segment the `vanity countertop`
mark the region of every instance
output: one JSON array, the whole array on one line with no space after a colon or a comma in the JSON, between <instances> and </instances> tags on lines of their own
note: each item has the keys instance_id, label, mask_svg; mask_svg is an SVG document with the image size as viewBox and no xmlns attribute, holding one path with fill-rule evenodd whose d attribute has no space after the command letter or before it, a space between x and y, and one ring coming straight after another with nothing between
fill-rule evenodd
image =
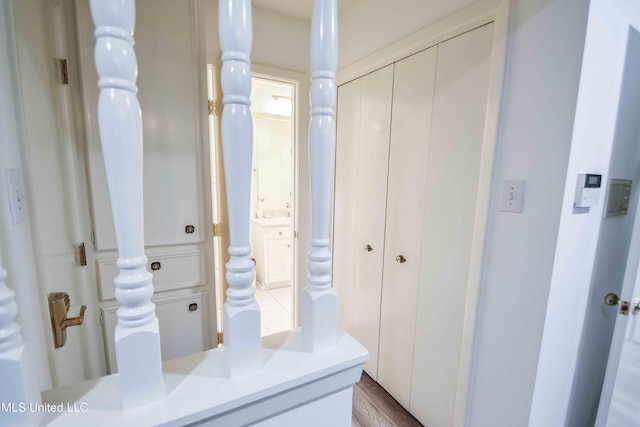
<instances>
[{"instance_id":1,"label":"vanity countertop","mask_svg":"<svg viewBox=\"0 0 640 427\"><path fill-rule=\"evenodd\" d=\"M292 217L275 217L271 218L252 218L251 221L256 224L266 227L271 227L286 226L291 225L292 221Z\"/></svg>"}]
</instances>

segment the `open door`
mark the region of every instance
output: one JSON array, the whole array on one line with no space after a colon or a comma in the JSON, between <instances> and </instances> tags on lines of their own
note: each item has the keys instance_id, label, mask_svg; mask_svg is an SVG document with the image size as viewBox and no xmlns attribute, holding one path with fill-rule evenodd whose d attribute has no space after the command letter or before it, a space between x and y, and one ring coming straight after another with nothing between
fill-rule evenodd
<instances>
[{"instance_id":1,"label":"open door","mask_svg":"<svg viewBox=\"0 0 640 427\"><path fill-rule=\"evenodd\" d=\"M621 300L629 303L628 314L619 316L617 320L599 409L596 426L616 427L635 426L640 425L640 415L637 408L640 403L640 284L638 272L640 265L635 264L635 283L628 283L635 286L631 289L622 289Z\"/></svg>"},{"instance_id":2,"label":"open door","mask_svg":"<svg viewBox=\"0 0 640 427\"><path fill-rule=\"evenodd\" d=\"M229 235L226 188L224 174L221 131L222 93L220 78L221 60L220 52L216 57L214 63L207 65L207 85L209 104L209 140L212 148L210 151L211 155L212 199L214 246L215 282L216 292L216 310L218 330L218 344L222 344L223 319L222 312L223 305L226 301L226 293L228 286L226 279L226 263L228 259Z\"/></svg>"},{"instance_id":3,"label":"open door","mask_svg":"<svg viewBox=\"0 0 640 427\"><path fill-rule=\"evenodd\" d=\"M610 296L609 305L614 305L617 312L609 356L595 426L640 426L640 258L640 192L638 188L640 184L640 124L636 121L640 113L640 82L637 77L640 73L640 27L631 27L628 33L625 61L612 160L612 165L626 163L622 158L629 159L626 173L633 181L616 181L616 188L610 185L609 194L616 190L623 191L622 203L618 203L609 195L608 202L605 206L608 214L616 209L625 208L625 196L630 217L635 212L635 216L627 219L633 226L620 295ZM624 252L617 255L624 256Z\"/></svg>"}]
</instances>

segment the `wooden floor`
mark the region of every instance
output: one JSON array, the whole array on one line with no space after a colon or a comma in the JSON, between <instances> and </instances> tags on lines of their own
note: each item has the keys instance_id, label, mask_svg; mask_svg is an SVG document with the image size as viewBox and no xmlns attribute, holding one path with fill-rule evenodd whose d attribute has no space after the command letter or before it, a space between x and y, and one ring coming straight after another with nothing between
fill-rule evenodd
<instances>
[{"instance_id":1,"label":"wooden floor","mask_svg":"<svg viewBox=\"0 0 640 427\"><path fill-rule=\"evenodd\" d=\"M355 385L353 393L353 404L352 427L377 427L398 426L400 427L423 426L410 414L378 384L365 373L363 372L360 382Z\"/></svg>"}]
</instances>

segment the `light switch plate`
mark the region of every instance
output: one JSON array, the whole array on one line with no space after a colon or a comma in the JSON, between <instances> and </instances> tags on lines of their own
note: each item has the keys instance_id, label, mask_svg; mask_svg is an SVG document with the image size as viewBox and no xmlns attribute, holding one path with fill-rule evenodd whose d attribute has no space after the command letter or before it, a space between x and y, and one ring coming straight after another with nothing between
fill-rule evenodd
<instances>
[{"instance_id":1,"label":"light switch plate","mask_svg":"<svg viewBox=\"0 0 640 427\"><path fill-rule=\"evenodd\" d=\"M524 181L520 180L505 180L504 182L502 196L501 211L518 213L522 212L524 188Z\"/></svg>"},{"instance_id":2,"label":"light switch plate","mask_svg":"<svg viewBox=\"0 0 640 427\"><path fill-rule=\"evenodd\" d=\"M27 209L26 194L25 194L21 171L18 169L5 170L5 177L7 184L7 188L9 199L9 203L13 224L17 224L27 219Z\"/></svg>"}]
</instances>

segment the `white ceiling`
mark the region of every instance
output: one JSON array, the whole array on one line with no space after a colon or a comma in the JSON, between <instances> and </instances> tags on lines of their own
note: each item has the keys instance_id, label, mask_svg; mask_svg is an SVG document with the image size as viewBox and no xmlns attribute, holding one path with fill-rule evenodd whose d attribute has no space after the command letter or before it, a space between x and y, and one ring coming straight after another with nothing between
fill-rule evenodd
<instances>
[{"instance_id":1,"label":"white ceiling","mask_svg":"<svg viewBox=\"0 0 640 427\"><path fill-rule=\"evenodd\" d=\"M309 21L311 16L312 0L252 0L252 5L281 14ZM362 0L338 0L338 13L340 17L342 15Z\"/></svg>"}]
</instances>

